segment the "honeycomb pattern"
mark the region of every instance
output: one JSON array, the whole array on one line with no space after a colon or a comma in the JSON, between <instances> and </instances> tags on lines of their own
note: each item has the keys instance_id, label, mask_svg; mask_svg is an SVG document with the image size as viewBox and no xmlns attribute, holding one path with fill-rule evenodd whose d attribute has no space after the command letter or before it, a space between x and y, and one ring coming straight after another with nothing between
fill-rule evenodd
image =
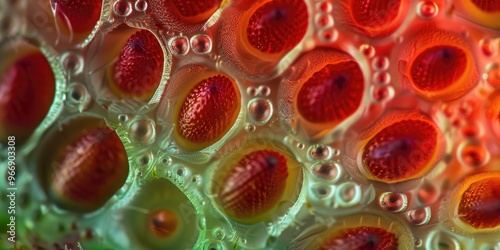
<instances>
[{"instance_id":1,"label":"honeycomb pattern","mask_svg":"<svg viewBox=\"0 0 500 250\"><path fill-rule=\"evenodd\" d=\"M496 0L255 0L174 0L4 0L0 2L0 249L115 249L191 249L214 250L237 249L500 249L500 1Z\"/></svg>"}]
</instances>

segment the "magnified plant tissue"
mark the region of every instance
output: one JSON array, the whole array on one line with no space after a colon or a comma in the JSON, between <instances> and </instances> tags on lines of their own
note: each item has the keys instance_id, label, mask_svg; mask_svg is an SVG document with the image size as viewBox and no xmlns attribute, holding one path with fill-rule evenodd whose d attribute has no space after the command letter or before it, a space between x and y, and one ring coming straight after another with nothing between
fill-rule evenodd
<instances>
[{"instance_id":1,"label":"magnified plant tissue","mask_svg":"<svg viewBox=\"0 0 500 250\"><path fill-rule=\"evenodd\" d=\"M451 249L500 250L500 0L0 0L0 249L148 250L313 249L342 250Z\"/></svg>"}]
</instances>

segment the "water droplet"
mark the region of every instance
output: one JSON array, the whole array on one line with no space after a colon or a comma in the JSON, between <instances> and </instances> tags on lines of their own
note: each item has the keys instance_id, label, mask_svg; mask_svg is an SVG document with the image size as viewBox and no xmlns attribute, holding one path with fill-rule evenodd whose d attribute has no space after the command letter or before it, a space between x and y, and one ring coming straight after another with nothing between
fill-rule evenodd
<instances>
[{"instance_id":1,"label":"water droplet","mask_svg":"<svg viewBox=\"0 0 500 250\"><path fill-rule=\"evenodd\" d=\"M341 169L339 165L335 163L331 162L321 162L316 164L315 164L312 169L314 175L320 178L331 181L335 181L339 179L341 173Z\"/></svg>"},{"instance_id":2,"label":"water droplet","mask_svg":"<svg viewBox=\"0 0 500 250\"><path fill-rule=\"evenodd\" d=\"M372 89L372 98L374 102L378 103L389 100L393 98L395 93L394 92L394 88L391 86L374 86Z\"/></svg>"},{"instance_id":3,"label":"water droplet","mask_svg":"<svg viewBox=\"0 0 500 250\"><path fill-rule=\"evenodd\" d=\"M118 0L120 1L116 1L113 5L113 13L117 16L121 17L125 17L129 16L132 12L132 4L129 2L125 0Z\"/></svg>"},{"instance_id":4,"label":"water droplet","mask_svg":"<svg viewBox=\"0 0 500 250\"><path fill-rule=\"evenodd\" d=\"M437 200L439 194L437 189L432 183L428 181L424 181L424 182L420 187L417 192L417 198L421 203L425 205L429 205L433 203Z\"/></svg>"},{"instance_id":5,"label":"water droplet","mask_svg":"<svg viewBox=\"0 0 500 250\"><path fill-rule=\"evenodd\" d=\"M172 164L172 158L170 157L165 157L162 159L162 163L168 166L168 165Z\"/></svg>"},{"instance_id":6,"label":"water droplet","mask_svg":"<svg viewBox=\"0 0 500 250\"><path fill-rule=\"evenodd\" d=\"M317 28L325 28L333 26L334 22L333 17L329 14L317 14L315 17L315 24Z\"/></svg>"},{"instance_id":7,"label":"water droplet","mask_svg":"<svg viewBox=\"0 0 500 250\"><path fill-rule=\"evenodd\" d=\"M216 238L218 240L223 240L225 237L225 233L223 229L221 228L215 228L212 233L214 238Z\"/></svg>"},{"instance_id":8,"label":"water droplet","mask_svg":"<svg viewBox=\"0 0 500 250\"><path fill-rule=\"evenodd\" d=\"M210 241L206 243L204 249L207 250L222 250L223 248L221 244L219 242L215 241Z\"/></svg>"},{"instance_id":9,"label":"water droplet","mask_svg":"<svg viewBox=\"0 0 500 250\"><path fill-rule=\"evenodd\" d=\"M417 13L421 18L426 19L431 19L437 16L437 15L439 11L438 5L435 2L431 1L423 1L419 3L417 7Z\"/></svg>"},{"instance_id":10,"label":"water droplet","mask_svg":"<svg viewBox=\"0 0 500 250\"><path fill-rule=\"evenodd\" d=\"M465 124L462 129L461 131L463 136L467 138L472 138L481 136L483 133L483 132L480 126L477 124L473 122L470 123L466 124Z\"/></svg>"},{"instance_id":11,"label":"water droplet","mask_svg":"<svg viewBox=\"0 0 500 250\"><path fill-rule=\"evenodd\" d=\"M308 158L311 160L324 160L329 158L332 156L332 152L328 146L322 145L321 144L317 144L310 147L309 146L308 153Z\"/></svg>"},{"instance_id":12,"label":"water droplet","mask_svg":"<svg viewBox=\"0 0 500 250\"><path fill-rule=\"evenodd\" d=\"M142 120L137 120L132 123L129 129L129 135L131 139L132 140L137 143L144 144L149 144L153 142L155 138L155 129L153 125L150 121L140 119Z\"/></svg>"},{"instance_id":13,"label":"water droplet","mask_svg":"<svg viewBox=\"0 0 500 250\"><path fill-rule=\"evenodd\" d=\"M338 204L344 207L350 207L356 205L361 199L361 187L358 185L352 182L347 182L340 184L337 189L335 200Z\"/></svg>"},{"instance_id":14,"label":"water droplet","mask_svg":"<svg viewBox=\"0 0 500 250\"><path fill-rule=\"evenodd\" d=\"M318 184L313 186L311 191L314 196L319 199L324 199L328 197L332 192L332 188L330 186L321 184Z\"/></svg>"},{"instance_id":15,"label":"water droplet","mask_svg":"<svg viewBox=\"0 0 500 250\"><path fill-rule=\"evenodd\" d=\"M252 96L256 96L258 92L256 88L254 87L248 87L246 91L248 95Z\"/></svg>"},{"instance_id":16,"label":"water droplet","mask_svg":"<svg viewBox=\"0 0 500 250\"><path fill-rule=\"evenodd\" d=\"M389 73L387 72L375 72L373 76L373 81L375 84L384 85L389 84L390 80L391 82L391 77Z\"/></svg>"},{"instance_id":17,"label":"water droplet","mask_svg":"<svg viewBox=\"0 0 500 250\"><path fill-rule=\"evenodd\" d=\"M480 40L479 45L483 54L489 57L490 57L496 54L497 50L496 49L496 44L490 39L486 38Z\"/></svg>"},{"instance_id":18,"label":"water droplet","mask_svg":"<svg viewBox=\"0 0 500 250\"><path fill-rule=\"evenodd\" d=\"M321 12L328 13L332 11L333 7L331 2L329 1L324 1L316 4L316 9Z\"/></svg>"},{"instance_id":19,"label":"water droplet","mask_svg":"<svg viewBox=\"0 0 500 250\"><path fill-rule=\"evenodd\" d=\"M87 96L87 92L86 89L84 85L80 83L72 83L72 84L68 86L67 94L66 99L75 104L78 104L83 103Z\"/></svg>"},{"instance_id":20,"label":"water droplet","mask_svg":"<svg viewBox=\"0 0 500 250\"><path fill-rule=\"evenodd\" d=\"M332 43L336 41L338 37L338 32L336 29L332 28L322 28L318 33L319 38L321 42L328 43Z\"/></svg>"},{"instance_id":21,"label":"water droplet","mask_svg":"<svg viewBox=\"0 0 500 250\"><path fill-rule=\"evenodd\" d=\"M271 90L268 86L262 85L263 86L259 86L257 90L259 94L260 95L266 97L270 95L271 91Z\"/></svg>"},{"instance_id":22,"label":"water droplet","mask_svg":"<svg viewBox=\"0 0 500 250\"><path fill-rule=\"evenodd\" d=\"M414 239L415 247L421 247L423 243L422 239L418 238L416 238Z\"/></svg>"},{"instance_id":23,"label":"water droplet","mask_svg":"<svg viewBox=\"0 0 500 250\"><path fill-rule=\"evenodd\" d=\"M245 130L248 132L250 132L250 133L255 131L256 130L256 126L252 124L248 124L245 126Z\"/></svg>"},{"instance_id":24,"label":"water droplet","mask_svg":"<svg viewBox=\"0 0 500 250\"><path fill-rule=\"evenodd\" d=\"M62 65L68 74L75 75L76 75L82 72L83 68L83 59L80 55L70 52L66 52L68 53L64 53L61 57L61 61Z\"/></svg>"},{"instance_id":25,"label":"water droplet","mask_svg":"<svg viewBox=\"0 0 500 250\"><path fill-rule=\"evenodd\" d=\"M174 37L170 39L168 44L170 52L173 54L177 56L182 56L187 54L189 50L189 42L187 37L181 36L183 37Z\"/></svg>"},{"instance_id":26,"label":"water droplet","mask_svg":"<svg viewBox=\"0 0 500 250\"><path fill-rule=\"evenodd\" d=\"M151 161L152 163L152 156L150 152L146 151L140 154L136 157L135 156L136 162L139 166L145 167L143 166L148 166ZM142 173L141 171L141 175L142 177Z\"/></svg>"},{"instance_id":27,"label":"water droplet","mask_svg":"<svg viewBox=\"0 0 500 250\"><path fill-rule=\"evenodd\" d=\"M408 202L407 199L406 195L401 193L385 192L380 196L379 203L380 207L384 209L385 210L392 212L401 212L405 210L406 210Z\"/></svg>"},{"instance_id":28,"label":"water droplet","mask_svg":"<svg viewBox=\"0 0 500 250\"><path fill-rule=\"evenodd\" d=\"M388 69L389 67L389 60L387 57L383 56L377 56L379 57L375 57L372 61L372 68L377 71L384 71Z\"/></svg>"},{"instance_id":29,"label":"water droplet","mask_svg":"<svg viewBox=\"0 0 500 250\"><path fill-rule=\"evenodd\" d=\"M488 66L487 70L485 73L485 79L492 87L499 88L500 86L500 65L496 64L491 64L493 65Z\"/></svg>"},{"instance_id":30,"label":"water droplet","mask_svg":"<svg viewBox=\"0 0 500 250\"><path fill-rule=\"evenodd\" d=\"M134 5L136 11L143 12L145 12L147 9L148 5L146 1L144 0L137 0Z\"/></svg>"},{"instance_id":31,"label":"water droplet","mask_svg":"<svg viewBox=\"0 0 500 250\"><path fill-rule=\"evenodd\" d=\"M180 176L184 176L182 175L186 174L186 169L183 167L179 167L176 172L177 175Z\"/></svg>"},{"instance_id":32,"label":"water droplet","mask_svg":"<svg viewBox=\"0 0 500 250\"><path fill-rule=\"evenodd\" d=\"M490 154L487 148L481 142L477 141L464 141L459 145L457 152L458 159L460 163L464 165L469 167L476 168L483 166L488 162L490 158Z\"/></svg>"},{"instance_id":33,"label":"water droplet","mask_svg":"<svg viewBox=\"0 0 500 250\"><path fill-rule=\"evenodd\" d=\"M419 226L427 224L430 220L431 216L431 212L429 207L424 207L426 208L421 208L413 210L409 212L408 211L407 217L408 221L414 225Z\"/></svg>"},{"instance_id":34,"label":"water droplet","mask_svg":"<svg viewBox=\"0 0 500 250\"><path fill-rule=\"evenodd\" d=\"M305 147L305 145L304 144L299 142L299 143L296 144L296 147L299 149L304 149Z\"/></svg>"},{"instance_id":35,"label":"water droplet","mask_svg":"<svg viewBox=\"0 0 500 250\"><path fill-rule=\"evenodd\" d=\"M365 56L368 58L372 58L375 54L375 52L376 52L374 47L368 44L364 44L360 46L360 52Z\"/></svg>"},{"instance_id":36,"label":"water droplet","mask_svg":"<svg viewBox=\"0 0 500 250\"><path fill-rule=\"evenodd\" d=\"M269 120L272 115L273 111L273 109L272 105L270 101L265 99L254 99L249 102L248 107L248 112L250 119L257 123L261 124L265 123Z\"/></svg>"},{"instance_id":37,"label":"water droplet","mask_svg":"<svg viewBox=\"0 0 500 250\"><path fill-rule=\"evenodd\" d=\"M196 35L191 38L191 46L194 52L200 54L206 54L211 52L212 46L212 42L211 38L207 35Z\"/></svg>"},{"instance_id":38,"label":"water droplet","mask_svg":"<svg viewBox=\"0 0 500 250\"><path fill-rule=\"evenodd\" d=\"M128 121L128 116L124 114L120 114L119 116L118 114L118 120L123 123Z\"/></svg>"}]
</instances>

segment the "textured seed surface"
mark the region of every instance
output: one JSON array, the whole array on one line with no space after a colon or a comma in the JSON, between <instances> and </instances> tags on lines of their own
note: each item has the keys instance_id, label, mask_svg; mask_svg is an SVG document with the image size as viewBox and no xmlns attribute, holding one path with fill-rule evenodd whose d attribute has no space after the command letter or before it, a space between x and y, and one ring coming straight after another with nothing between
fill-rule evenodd
<instances>
[{"instance_id":1,"label":"textured seed surface","mask_svg":"<svg viewBox=\"0 0 500 250\"><path fill-rule=\"evenodd\" d=\"M443 89L451 85L461 77L466 69L467 59L466 55L462 49L452 46L436 46L426 50L415 58L411 67L411 77L414 85L418 87L419 89L427 91L435 91Z\"/></svg>"},{"instance_id":2,"label":"textured seed surface","mask_svg":"<svg viewBox=\"0 0 500 250\"><path fill-rule=\"evenodd\" d=\"M233 218L249 218L260 215L275 207L283 194L285 190L288 173L287 163L285 158L280 152L269 150L259 150L246 155L231 169L221 186L219 192L220 202L225 212Z\"/></svg>"},{"instance_id":3,"label":"textured seed surface","mask_svg":"<svg viewBox=\"0 0 500 250\"><path fill-rule=\"evenodd\" d=\"M51 0L52 5L56 10L56 15L64 22L69 22L71 27L74 32L84 33L88 33L93 29L100 17L102 5L102 0Z\"/></svg>"},{"instance_id":4,"label":"textured seed surface","mask_svg":"<svg viewBox=\"0 0 500 250\"><path fill-rule=\"evenodd\" d=\"M119 90L126 96L134 96L139 97L146 96L150 98L154 93L160 82L163 70L163 52L155 36L150 32L146 30L140 30L129 38L121 52L117 62L114 67L114 83Z\"/></svg>"},{"instance_id":5,"label":"textured seed surface","mask_svg":"<svg viewBox=\"0 0 500 250\"><path fill-rule=\"evenodd\" d=\"M299 112L305 119L311 122L325 123L330 122L340 122L355 112L359 107L363 97L364 83L363 74L357 62L350 61L333 64L329 64L317 72L305 82L298 93L297 102Z\"/></svg>"},{"instance_id":6,"label":"textured seed surface","mask_svg":"<svg viewBox=\"0 0 500 250\"><path fill-rule=\"evenodd\" d=\"M78 212L89 212L94 211L101 207L123 185L127 177L129 169L127 156L123 145L116 133L107 127L99 127L91 130L83 134L73 142L62 149L59 155L53 163L54 165L50 186L52 198L62 208Z\"/></svg>"},{"instance_id":7,"label":"textured seed surface","mask_svg":"<svg viewBox=\"0 0 500 250\"><path fill-rule=\"evenodd\" d=\"M278 53L289 50L298 44L305 34L308 26L308 17L307 8L303 0L273 0L263 5L254 12L249 21L247 28L247 34L248 40L252 46L263 52L270 53Z\"/></svg>"},{"instance_id":8,"label":"textured seed surface","mask_svg":"<svg viewBox=\"0 0 500 250\"><path fill-rule=\"evenodd\" d=\"M363 227L343 229L340 236L333 237L328 240L319 247L320 250L339 250L343 249L358 250L398 250L398 241L397 237L393 234L382 228L361 226Z\"/></svg>"},{"instance_id":9,"label":"textured seed surface","mask_svg":"<svg viewBox=\"0 0 500 250\"><path fill-rule=\"evenodd\" d=\"M353 18L359 25L367 27L377 27L386 25L392 22L396 18L398 14L398 10L401 4L401 1L371 0L353 0L351 4L352 4L352 14Z\"/></svg>"},{"instance_id":10,"label":"textured seed surface","mask_svg":"<svg viewBox=\"0 0 500 250\"><path fill-rule=\"evenodd\" d=\"M221 5L219 4L223 1L219 0L205 0L201 1L185 0L173 0L173 2L177 8L181 15L182 15L186 17L190 17L198 15L210 10L215 7Z\"/></svg>"},{"instance_id":11,"label":"textured seed surface","mask_svg":"<svg viewBox=\"0 0 500 250\"><path fill-rule=\"evenodd\" d=\"M482 10L486 12L499 12L500 10L500 0L472 0L472 3L478 7Z\"/></svg>"},{"instance_id":12,"label":"textured seed surface","mask_svg":"<svg viewBox=\"0 0 500 250\"><path fill-rule=\"evenodd\" d=\"M481 180L471 184L469 188L463 192L461 200L458 209L458 213L461 219L475 228L480 229L495 228L500 226L500 178L486 178L488 179Z\"/></svg>"},{"instance_id":13,"label":"textured seed surface","mask_svg":"<svg viewBox=\"0 0 500 250\"><path fill-rule=\"evenodd\" d=\"M365 146L363 150L363 163L367 168L377 179L391 181L403 180L411 177L417 174L428 165L437 147L437 133L434 127L427 122L419 120L401 120L383 129L374 136Z\"/></svg>"},{"instance_id":14,"label":"textured seed surface","mask_svg":"<svg viewBox=\"0 0 500 250\"><path fill-rule=\"evenodd\" d=\"M222 75L217 75L206 79L198 83L189 93L185 99L181 107L177 124L177 130L182 139L194 144L199 143L213 143L219 139L230 129L234 122L239 111L240 101L238 98L237 90L229 78Z\"/></svg>"}]
</instances>

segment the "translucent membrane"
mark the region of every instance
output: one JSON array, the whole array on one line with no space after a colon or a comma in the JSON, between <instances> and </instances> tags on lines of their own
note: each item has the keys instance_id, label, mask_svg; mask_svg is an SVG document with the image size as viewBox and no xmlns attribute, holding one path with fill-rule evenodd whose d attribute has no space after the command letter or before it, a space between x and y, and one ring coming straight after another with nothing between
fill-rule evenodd
<instances>
[{"instance_id":1,"label":"translucent membrane","mask_svg":"<svg viewBox=\"0 0 500 250\"><path fill-rule=\"evenodd\" d=\"M182 100L176 107L175 121L176 125L174 135L176 142L183 148L187 150L198 150L209 146L222 138L233 125L239 113L241 105L240 94L235 81L227 75L211 71L206 73L202 73L185 80L184 86L192 86L184 96Z\"/></svg>"},{"instance_id":2,"label":"translucent membrane","mask_svg":"<svg viewBox=\"0 0 500 250\"><path fill-rule=\"evenodd\" d=\"M38 155L36 164L40 182L50 201L62 209L77 212L86 213L94 211L102 207L123 185L128 175L129 169L128 161L124 146L115 132L106 126L103 120L93 117L78 117L67 121L63 124L61 130L54 128L44 138L41 144L42 148Z\"/></svg>"},{"instance_id":3,"label":"translucent membrane","mask_svg":"<svg viewBox=\"0 0 500 250\"><path fill-rule=\"evenodd\" d=\"M495 29L500 29L500 23L496 20L499 20L500 16L500 1L496 0L461 0L456 2L457 9L464 13L467 18L487 27Z\"/></svg>"},{"instance_id":4,"label":"translucent membrane","mask_svg":"<svg viewBox=\"0 0 500 250\"><path fill-rule=\"evenodd\" d=\"M59 23L68 30L71 30L71 32L85 36L89 34L93 29L100 17L101 16L102 0L76 0L72 1L60 0L51 0L52 7L55 11L56 18Z\"/></svg>"},{"instance_id":5,"label":"translucent membrane","mask_svg":"<svg viewBox=\"0 0 500 250\"><path fill-rule=\"evenodd\" d=\"M144 184L137 192L131 202L126 205L118 212L123 215L121 223L126 233L128 239L139 249L192 249L196 242L199 232L197 225L198 221L196 209L191 202L182 191L169 181L165 179L155 179ZM125 248L129 246L124 245Z\"/></svg>"},{"instance_id":6,"label":"translucent membrane","mask_svg":"<svg viewBox=\"0 0 500 250\"><path fill-rule=\"evenodd\" d=\"M465 94L477 84L479 79L479 74L469 44L457 35L436 29L429 26L430 27L423 27L404 47L400 55L400 62L405 62L403 68L399 65L400 69L405 77L407 77L410 87L420 96L431 101L441 100L450 101L458 98Z\"/></svg>"},{"instance_id":7,"label":"translucent membrane","mask_svg":"<svg viewBox=\"0 0 500 250\"><path fill-rule=\"evenodd\" d=\"M386 1L382 0L350 0L339 2L334 8L334 14L338 17L338 21L347 28L370 38L380 38L388 36L396 30L403 22L408 12L411 1L407 0Z\"/></svg>"},{"instance_id":8,"label":"translucent membrane","mask_svg":"<svg viewBox=\"0 0 500 250\"><path fill-rule=\"evenodd\" d=\"M18 53L5 55L0 64L0 142L7 143L8 136L15 136L18 144L24 143L46 116L54 99L56 86L54 74L45 56L39 51L32 48L21 48Z\"/></svg>"},{"instance_id":9,"label":"translucent membrane","mask_svg":"<svg viewBox=\"0 0 500 250\"><path fill-rule=\"evenodd\" d=\"M156 37L150 32L146 30L139 30L129 38L122 49L116 63L108 67L108 80L111 91L117 96L121 98L132 98L147 101L152 97L158 87L162 76L164 61L162 49Z\"/></svg>"},{"instance_id":10,"label":"translucent membrane","mask_svg":"<svg viewBox=\"0 0 500 250\"><path fill-rule=\"evenodd\" d=\"M256 145L248 144L225 159L214 177L214 182L211 188L216 195L218 203L222 210L227 216L236 221L247 224L251 224L263 221L267 221L274 215L275 217L279 205L284 202L293 204L297 196L297 187L301 182L301 175L300 166L296 160L287 152L280 148L271 146L259 147L255 147Z\"/></svg>"}]
</instances>

